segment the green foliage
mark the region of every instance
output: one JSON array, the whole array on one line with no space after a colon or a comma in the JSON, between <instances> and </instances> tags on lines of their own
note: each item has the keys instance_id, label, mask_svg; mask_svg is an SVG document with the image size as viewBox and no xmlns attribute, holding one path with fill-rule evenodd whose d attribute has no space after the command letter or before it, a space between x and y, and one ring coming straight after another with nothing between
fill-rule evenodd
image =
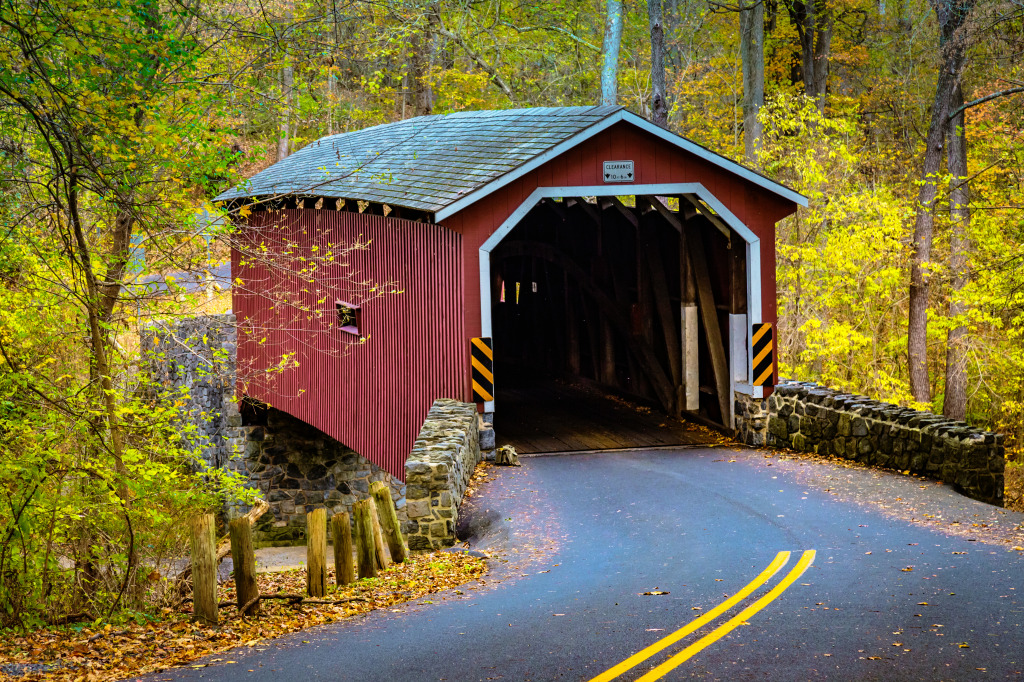
<instances>
[{"instance_id":1,"label":"green foliage","mask_svg":"<svg viewBox=\"0 0 1024 682\"><path fill-rule=\"evenodd\" d=\"M761 159L764 169L809 197L810 206L778 225L777 244L781 362L782 375L818 381L835 388L860 392L898 403L910 400L901 357L906 326L904 307L908 229L912 208L906 198L901 201L888 186L867 183L864 178L864 139L852 115L824 117L808 97L779 94L761 111L766 131Z\"/></svg>"},{"instance_id":2,"label":"green foliage","mask_svg":"<svg viewBox=\"0 0 1024 682\"><path fill-rule=\"evenodd\" d=\"M222 472L205 471L173 402L158 399L158 387L149 386L138 352L138 331L144 319L181 310L176 296L146 297L137 282L147 273L188 268L206 255L205 243L186 227L194 223L195 189L229 168L210 108L214 92L202 83L206 46L189 27L194 18L168 11L147 0L127 2L57 1L0 4L0 127L3 131L1 220L5 237L0 252L0 512L0 624L25 626L79 612L104 617L120 606L144 607L156 598L168 560L181 554L179 528L196 511L219 507L225 496L245 496L238 480ZM139 271L131 245L145 247L147 270Z\"/></svg>"},{"instance_id":3,"label":"green foliage","mask_svg":"<svg viewBox=\"0 0 1024 682\"><path fill-rule=\"evenodd\" d=\"M181 551L179 530L185 517L245 493L237 479L205 468L177 414L188 396L164 396L146 377L137 334L146 323L189 313L200 301L173 284L165 294L147 294L141 282L149 276L204 268L224 257L234 235L228 221L203 225L196 213L220 190L274 162L283 137L290 152L319 137L418 115L515 106L591 105L598 102L604 3L562 0L539 3L447 0L307 0L249 5L218 0L190 5L141 0L7 0L0 10L0 624L29 624L78 610L100 617L120 606L141 614L161 590L153 568ZM801 94L799 31L785 4L767 6L765 131L759 169L810 197L810 206L780 224L777 234L782 373L901 403L910 402L906 372L906 301L917 176L934 84L938 45L928 4L922 0L890 6L858 0L825 3L833 12L829 92L822 109ZM967 115L973 213L966 287L955 293L951 280L948 196L935 205L938 229L929 275L932 289L929 363L940 407L947 331L961 324L969 330L969 419L1008 432L1016 449L1024 440L1024 137L1017 94L970 109ZM742 84L737 15L720 3L673 0L664 6L671 129L729 157L742 154ZM1021 16L994 3L972 29L965 93L968 100L1022 81ZM650 53L646 3L626 2L620 72L620 102L641 114L648 113ZM281 269L311 281L321 254L305 254L303 265ZM948 311L955 295L968 312L953 318ZM394 288L363 282L368 297ZM245 258L271 258L262 243ZM286 355L275 372L294 366ZM145 249L144 265L132 248Z\"/></svg>"}]
</instances>

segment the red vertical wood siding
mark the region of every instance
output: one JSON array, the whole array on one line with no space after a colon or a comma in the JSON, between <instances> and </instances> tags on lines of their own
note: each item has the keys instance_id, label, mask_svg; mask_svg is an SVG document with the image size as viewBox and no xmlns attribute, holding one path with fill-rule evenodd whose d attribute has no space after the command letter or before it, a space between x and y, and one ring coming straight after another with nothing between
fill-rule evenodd
<instances>
[{"instance_id":1,"label":"red vertical wood siding","mask_svg":"<svg viewBox=\"0 0 1024 682\"><path fill-rule=\"evenodd\" d=\"M237 279L232 300L239 325L239 392L279 408L332 436L398 478L404 480L404 464L431 404L439 397L465 398L468 391L468 347L465 323L462 237L446 227L379 216L324 210L287 210L252 213L244 235L253 246L263 242L279 259L284 237L296 245L297 252L310 253L314 245L322 255L330 245L369 241L369 248L348 255L349 270L338 264L323 264L310 284L293 275L250 262L243 266L238 250L233 255L233 274ZM347 273L359 279L394 283L401 292L388 294L362 304L362 333L368 340L360 345L357 338L339 330L334 300L353 302L352 290L344 286L342 276ZM258 369L275 366L285 353L293 353L300 366L270 378L256 373ZM275 304L267 293L273 289L297 297L301 305Z\"/></svg>"},{"instance_id":2,"label":"red vertical wood siding","mask_svg":"<svg viewBox=\"0 0 1024 682\"><path fill-rule=\"evenodd\" d=\"M775 244L775 222L796 211L796 205L695 155L669 145L660 139L628 123L620 122L571 149L463 210L443 220L443 224L463 235L464 273L466 288L466 329L469 336L480 335L479 248L536 188L547 186L605 186L602 175L602 162L606 160L634 160L636 184L701 183L760 238L762 302L762 321L777 324ZM630 194L631 183L618 184L623 195Z\"/></svg>"}]
</instances>

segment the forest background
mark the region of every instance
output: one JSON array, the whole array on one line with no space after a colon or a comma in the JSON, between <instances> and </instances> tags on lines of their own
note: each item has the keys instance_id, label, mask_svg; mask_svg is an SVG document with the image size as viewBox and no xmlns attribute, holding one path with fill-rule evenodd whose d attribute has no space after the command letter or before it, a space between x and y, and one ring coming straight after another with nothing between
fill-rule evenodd
<instances>
[{"instance_id":1,"label":"forest background","mask_svg":"<svg viewBox=\"0 0 1024 682\"><path fill-rule=\"evenodd\" d=\"M137 334L144 324L215 308L221 297L174 284L150 287L155 274L207 271L223 257L233 235L210 201L221 191L320 137L419 115L478 109L618 103L723 155L738 159L809 197L810 205L778 226L779 342L782 375L950 415L1007 434L1010 459L1020 453L1024 418L1024 5L1020 0L547 0L0 0L0 533L0 625L21 625L144 611L158 602L163 575L149 568L181 552L180 518L246 493L240 480L206 468L175 418L176 402L154 400ZM352 281L364 297L383 294L370 283Z\"/></svg>"}]
</instances>

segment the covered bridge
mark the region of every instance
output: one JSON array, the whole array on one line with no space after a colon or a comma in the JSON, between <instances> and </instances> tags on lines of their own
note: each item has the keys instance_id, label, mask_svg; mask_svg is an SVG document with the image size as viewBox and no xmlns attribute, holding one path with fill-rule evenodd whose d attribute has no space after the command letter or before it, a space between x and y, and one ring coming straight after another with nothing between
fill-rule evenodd
<instances>
[{"instance_id":1,"label":"covered bridge","mask_svg":"<svg viewBox=\"0 0 1024 682\"><path fill-rule=\"evenodd\" d=\"M289 413L339 440L398 478L425 415L436 397L480 402L482 411L494 413L500 435L503 387L527 375L576 377L653 402L670 414L691 414L732 427L734 394L764 397L775 381L775 367L758 357L756 377L750 331L776 321L774 225L807 201L796 192L618 107L574 107L470 112L421 117L320 139L217 198L242 215L241 239L233 254L234 309L239 322L239 384L247 396ZM394 293L359 301L368 281L383 283ZM343 251L341 244L369 243L366 249Z\"/></svg>"}]
</instances>

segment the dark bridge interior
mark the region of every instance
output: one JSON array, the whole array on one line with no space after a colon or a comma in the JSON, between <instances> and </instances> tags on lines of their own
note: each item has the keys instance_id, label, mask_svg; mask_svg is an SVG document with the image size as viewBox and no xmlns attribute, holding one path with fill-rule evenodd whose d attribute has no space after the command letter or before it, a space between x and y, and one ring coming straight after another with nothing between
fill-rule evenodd
<instances>
[{"instance_id":1,"label":"dark bridge interior","mask_svg":"<svg viewBox=\"0 0 1024 682\"><path fill-rule=\"evenodd\" d=\"M614 197L545 199L533 209L491 253L492 314L496 367L496 426L502 438L530 430L523 420L548 423L553 434L558 424L580 424L587 415L601 415L600 403L611 395L635 403L634 417L648 407L651 418L633 425L614 409L602 419L605 432L637 432L606 447L687 442L680 416L721 424L728 422L728 314L746 309L745 245L736 234L729 237L685 198L665 201L652 197L637 197L631 206ZM683 309L705 303L696 354L699 382L696 409L686 410ZM643 443L642 432L665 433L658 443ZM563 433L567 445L582 442L579 434Z\"/></svg>"}]
</instances>

